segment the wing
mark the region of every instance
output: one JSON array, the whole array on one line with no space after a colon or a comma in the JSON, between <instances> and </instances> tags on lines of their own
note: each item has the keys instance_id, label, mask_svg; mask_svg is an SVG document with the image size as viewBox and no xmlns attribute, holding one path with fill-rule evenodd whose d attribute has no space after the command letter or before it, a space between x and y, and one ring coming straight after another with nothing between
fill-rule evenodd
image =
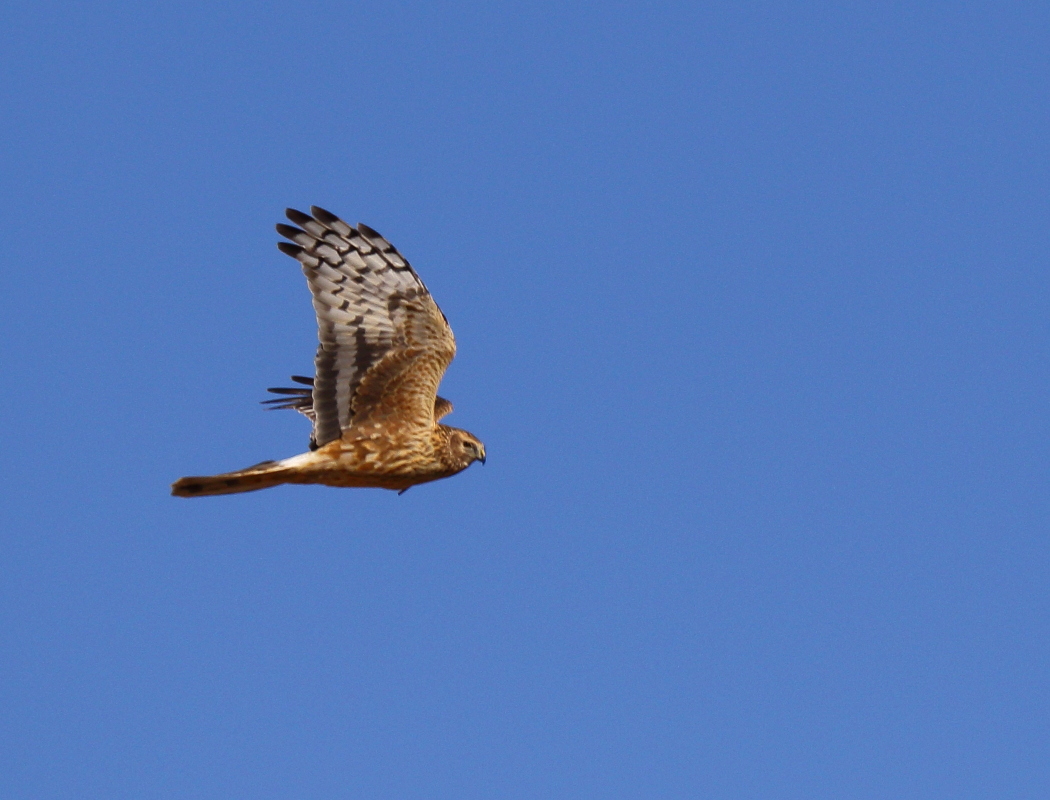
<instances>
[{"instance_id":1,"label":"wing","mask_svg":"<svg viewBox=\"0 0 1050 800\"><path fill-rule=\"evenodd\" d=\"M313 407L312 388L286 387L271 387L266 391L280 396L273 399L259 401L264 405L268 406L268 410L293 409L304 415L313 422L315 418ZM434 406L434 421L439 420L454 410L451 401L436 395ZM296 382L310 387L314 386L314 379L309 377L294 375L290 378ZM311 438L310 449L315 450L318 446L315 440Z\"/></svg>"},{"instance_id":2,"label":"wing","mask_svg":"<svg viewBox=\"0 0 1050 800\"><path fill-rule=\"evenodd\" d=\"M339 437L344 429L370 421L407 427L430 427L435 417L436 391L446 368L455 355L455 341L448 323L427 289L406 260L377 232L360 223L356 229L324 209L311 207L312 216L289 208L286 216L301 227L277 224L278 232L295 243L279 242L280 249L300 262L312 293L320 343L315 360L315 377L310 398L314 424L312 444L321 446ZM305 408L293 395L284 407Z\"/></svg>"},{"instance_id":3,"label":"wing","mask_svg":"<svg viewBox=\"0 0 1050 800\"><path fill-rule=\"evenodd\" d=\"M434 416L435 421L439 420L453 411L453 404L446 399L439 396L435 397Z\"/></svg>"},{"instance_id":4,"label":"wing","mask_svg":"<svg viewBox=\"0 0 1050 800\"><path fill-rule=\"evenodd\" d=\"M315 379L304 376L292 375L291 379L296 382L312 388L290 387L271 387L266 391L282 396L272 399L261 401L261 404L269 406L267 410L288 409L294 409L308 417L312 422L315 418L312 400L312 389Z\"/></svg>"}]
</instances>

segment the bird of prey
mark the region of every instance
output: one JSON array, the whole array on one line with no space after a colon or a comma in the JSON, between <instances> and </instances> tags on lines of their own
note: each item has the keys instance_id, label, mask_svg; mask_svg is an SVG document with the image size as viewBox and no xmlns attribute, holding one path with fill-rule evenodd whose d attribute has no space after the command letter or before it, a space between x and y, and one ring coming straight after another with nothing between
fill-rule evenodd
<instances>
[{"instance_id":1,"label":"bird of prey","mask_svg":"<svg viewBox=\"0 0 1050 800\"><path fill-rule=\"evenodd\" d=\"M435 394L456 349L454 336L442 312L411 266L385 238L364 224L353 227L326 210L312 206L310 215L288 208L287 217L299 227L279 223L276 230L290 241L277 246L300 263L313 297L320 342L315 359L315 378L293 376L293 380L309 388L277 388L268 390L282 396L270 402L277 408L295 408L313 422L309 452L278 461L267 461L239 471L211 476L181 478L172 485L173 496L196 497L253 491L285 483L320 484L337 487L373 487L404 491L413 485L449 477L486 458L484 445L472 433L438 423L453 408L451 403Z\"/></svg>"}]
</instances>

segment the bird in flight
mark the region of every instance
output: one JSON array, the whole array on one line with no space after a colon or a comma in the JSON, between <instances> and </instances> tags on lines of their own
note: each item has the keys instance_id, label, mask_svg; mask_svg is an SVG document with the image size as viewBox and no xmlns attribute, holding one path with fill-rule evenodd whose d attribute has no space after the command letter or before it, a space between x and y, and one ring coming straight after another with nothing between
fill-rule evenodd
<instances>
[{"instance_id":1,"label":"bird in flight","mask_svg":"<svg viewBox=\"0 0 1050 800\"><path fill-rule=\"evenodd\" d=\"M455 339L445 317L411 266L385 238L364 224L354 227L316 205L309 215L291 208L285 213L298 227L279 223L276 230L290 241L277 246L300 263L313 297L319 332L314 377L293 376L293 380L308 388L271 388L280 397L269 402L275 408L295 408L313 422L309 452L219 475L181 478L172 485L173 496L196 497L253 491L287 483L386 488L402 492L414 485L452 476L478 461L485 464L485 447L472 433L438 423L452 408L452 403L436 394L441 378L456 352Z\"/></svg>"}]
</instances>

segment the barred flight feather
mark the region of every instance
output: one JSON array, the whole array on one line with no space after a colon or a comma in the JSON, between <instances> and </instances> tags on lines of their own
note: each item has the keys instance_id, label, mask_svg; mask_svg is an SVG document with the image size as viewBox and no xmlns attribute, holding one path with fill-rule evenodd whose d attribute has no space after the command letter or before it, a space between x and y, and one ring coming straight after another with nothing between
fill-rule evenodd
<instances>
[{"instance_id":1,"label":"barred flight feather","mask_svg":"<svg viewBox=\"0 0 1050 800\"><path fill-rule=\"evenodd\" d=\"M453 409L451 403L435 394L443 374L456 353L455 341L448 322L407 260L382 235L364 224L353 227L324 209L312 206L310 214L288 208L286 215L297 227L279 222L277 232L290 241L278 243L279 250L299 261L311 294L319 328L314 377L292 376L292 380L308 388L273 387L267 391L280 396L262 402L272 409L297 409L313 422L309 453L219 476L184 478L172 486L174 495L195 496L250 491L281 483L320 483L333 486L372 486L402 491L409 486L455 474L476 460L485 461L484 445L469 433L437 423Z\"/></svg>"}]
</instances>

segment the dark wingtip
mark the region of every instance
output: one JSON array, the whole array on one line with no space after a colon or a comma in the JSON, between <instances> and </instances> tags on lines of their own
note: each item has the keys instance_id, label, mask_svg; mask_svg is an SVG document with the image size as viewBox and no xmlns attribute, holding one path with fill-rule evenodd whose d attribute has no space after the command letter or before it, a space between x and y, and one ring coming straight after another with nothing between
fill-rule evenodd
<instances>
[{"instance_id":1,"label":"dark wingtip","mask_svg":"<svg viewBox=\"0 0 1050 800\"><path fill-rule=\"evenodd\" d=\"M272 403L277 403L281 400L273 400L269 401L259 401L261 405L268 406L264 409L268 411L279 410L299 410L299 406L293 402L288 402L278 405L269 405Z\"/></svg>"},{"instance_id":2,"label":"dark wingtip","mask_svg":"<svg viewBox=\"0 0 1050 800\"><path fill-rule=\"evenodd\" d=\"M300 246L290 242L279 241L276 246L285 254L297 259L300 253L304 252L304 248L300 247Z\"/></svg>"},{"instance_id":3,"label":"dark wingtip","mask_svg":"<svg viewBox=\"0 0 1050 800\"><path fill-rule=\"evenodd\" d=\"M286 395L293 395L299 397L307 397L311 395L310 390L296 387L268 387L267 391L271 393Z\"/></svg>"},{"instance_id":4,"label":"dark wingtip","mask_svg":"<svg viewBox=\"0 0 1050 800\"><path fill-rule=\"evenodd\" d=\"M311 212L315 218L323 223L328 224L335 222L341 221L339 217L323 208L316 206L311 206Z\"/></svg>"},{"instance_id":5,"label":"dark wingtip","mask_svg":"<svg viewBox=\"0 0 1050 800\"><path fill-rule=\"evenodd\" d=\"M300 234L304 233L304 231L298 228L282 223L278 223L274 226L279 234L289 239L293 240Z\"/></svg>"},{"instance_id":6,"label":"dark wingtip","mask_svg":"<svg viewBox=\"0 0 1050 800\"><path fill-rule=\"evenodd\" d=\"M293 208L287 208L285 211L287 218L299 225L313 221L313 218L305 213Z\"/></svg>"},{"instance_id":7,"label":"dark wingtip","mask_svg":"<svg viewBox=\"0 0 1050 800\"><path fill-rule=\"evenodd\" d=\"M359 232L370 238L377 237L382 239L385 238L374 229L364 224L359 222L357 228Z\"/></svg>"},{"instance_id":8,"label":"dark wingtip","mask_svg":"<svg viewBox=\"0 0 1050 800\"><path fill-rule=\"evenodd\" d=\"M314 386L314 378L305 376L297 375L290 376L293 381L310 386Z\"/></svg>"}]
</instances>

